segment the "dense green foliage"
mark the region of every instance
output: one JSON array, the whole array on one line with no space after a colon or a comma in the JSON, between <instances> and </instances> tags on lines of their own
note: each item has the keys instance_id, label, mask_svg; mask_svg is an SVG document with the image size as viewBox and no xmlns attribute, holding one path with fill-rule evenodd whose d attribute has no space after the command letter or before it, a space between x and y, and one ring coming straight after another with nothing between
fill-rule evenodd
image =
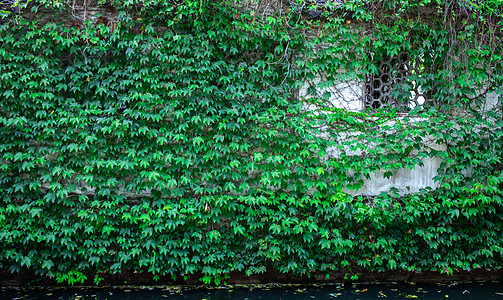
<instances>
[{"instance_id":1,"label":"dense green foliage","mask_svg":"<svg viewBox=\"0 0 503 300\"><path fill-rule=\"evenodd\" d=\"M402 0L372 4L351 0L342 5L324 8L320 16L312 19L308 12L284 7L272 12L261 11L261 3L245 6L222 2L114 1L99 4L107 14L89 16L85 22L61 2L19 3L17 10L1 6L0 38L0 270L31 271L73 283L99 274L132 271L179 275L204 274L203 280L217 282L232 270L252 274L275 270L296 275L361 267L367 270L467 270L475 268L495 269L503 267L502 163L503 153L501 101L489 107L485 100L488 93L500 93L503 85L502 8L497 2ZM329 107L327 94L300 100L298 90L318 74L330 74L317 84L319 89L343 80L361 80L376 71L376 61L405 52L420 62L394 94L401 101L407 101L415 83L436 100L411 110L404 119L402 110L387 108L354 112ZM385 177L402 168L414 168L431 158L442 158L437 189L401 196L395 191L375 197L351 196L375 170L386 170ZM328 149L338 149L337 155L326 155ZM307 101L317 109L305 110Z\"/></svg>"}]
</instances>

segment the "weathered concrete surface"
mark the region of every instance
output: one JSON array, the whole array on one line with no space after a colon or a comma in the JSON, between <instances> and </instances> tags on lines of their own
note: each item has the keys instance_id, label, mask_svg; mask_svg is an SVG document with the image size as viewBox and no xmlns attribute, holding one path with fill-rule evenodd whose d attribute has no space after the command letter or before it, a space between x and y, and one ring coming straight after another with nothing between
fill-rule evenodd
<instances>
[{"instance_id":1,"label":"weathered concrete surface","mask_svg":"<svg viewBox=\"0 0 503 300\"><path fill-rule=\"evenodd\" d=\"M360 194L364 195L373 196L378 195L382 192L387 192L393 189L396 189L399 195L403 195L413 193L417 193L424 189L436 189L440 184L433 179L438 175L437 170L442 162L442 159L438 158L429 158L427 159L422 159L423 166L418 166L414 169L400 169L393 171L393 175L389 178L384 177L384 171L379 171L372 173L370 180L366 179L365 178L363 187L359 191L350 192L350 194L356 195Z\"/></svg>"}]
</instances>

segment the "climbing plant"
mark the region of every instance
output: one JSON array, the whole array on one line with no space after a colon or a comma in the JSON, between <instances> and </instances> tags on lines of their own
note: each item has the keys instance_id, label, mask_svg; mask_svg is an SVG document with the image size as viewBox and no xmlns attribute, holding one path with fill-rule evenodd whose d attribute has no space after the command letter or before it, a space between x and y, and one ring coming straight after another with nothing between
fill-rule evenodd
<instances>
[{"instance_id":1,"label":"climbing plant","mask_svg":"<svg viewBox=\"0 0 503 300\"><path fill-rule=\"evenodd\" d=\"M3 1L0 5L0 269L55 277L71 284L93 279L99 284L102 274L130 271L175 276L200 276L203 281L217 283L237 270L248 275L276 271L297 275L342 270L371 270L443 271L502 268L502 131L501 96L503 83L502 8L498 1L363 1L291 2L159 1L82 1ZM395 189L370 197L359 192L366 181L380 171L389 179L397 170L419 168L428 160L440 160L436 187L408 194ZM343 109L333 103L342 82L352 82L363 88L357 97L362 109ZM381 86L375 86L385 61L387 77L380 77ZM379 92L380 105L365 105ZM408 104L421 93L422 103Z\"/></svg>"}]
</instances>

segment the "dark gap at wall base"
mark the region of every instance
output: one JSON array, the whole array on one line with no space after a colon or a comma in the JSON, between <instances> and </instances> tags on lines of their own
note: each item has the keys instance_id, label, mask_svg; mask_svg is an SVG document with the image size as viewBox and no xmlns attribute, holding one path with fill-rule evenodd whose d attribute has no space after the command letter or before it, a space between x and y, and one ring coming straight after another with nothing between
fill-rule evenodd
<instances>
[{"instance_id":1,"label":"dark gap at wall base","mask_svg":"<svg viewBox=\"0 0 503 300\"><path fill-rule=\"evenodd\" d=\"M369 283L374 284L390 282L407 283L441 283L464 282L498 282L503 280L503 269L494 270L476 269L469 271L455 271L450 275L439 272L425 271L418 273L406 271L395 270L380 272L369 272L362 269L353 271L345 270L331 274L328 279L325 272L314 272L309 276L297 276L276 272L270 272L248 276L241 272L232 272L224 284L261 284L274 283L289 284L344 283ZM181 275L174 280L171 276L159 276L159 280L154 280L154 275L150 273L141 273L123 272L115 274L102 274L103 280L99 286L122 285L144 285L148 286L171 285L202 285L200 279L204 274L193 274L185 281ZM30 272L24 272L12 274L7 270L1 270L0 275L0 286L4 287L31 286L69 286L68 284L58 283L55 278L42 277ZM90 278L81 285L77 284L73 286L96 286ZM348 279L352 275L357 275L357 279Z\"/></svg>"}]
</instances>

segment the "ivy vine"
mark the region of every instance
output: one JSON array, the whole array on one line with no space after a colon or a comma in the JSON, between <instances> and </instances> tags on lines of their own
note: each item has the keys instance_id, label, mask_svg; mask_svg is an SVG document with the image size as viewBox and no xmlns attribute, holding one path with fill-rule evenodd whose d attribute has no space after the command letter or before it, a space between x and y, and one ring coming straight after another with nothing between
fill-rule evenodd
<instances>
[{"instance_id":1,"label":"ivy vine","mask_svg":"<svg viewBox=\"0 0 503 300\"><path fill-rule=\"evenodd\" d=\"M503 245L503 181L502 102L503 73L502 44L503 13L500 1L403 0L383 1L226 2L222 1L72 1L3 1L0 6L0 269L51 276L72 284L94 278L99 283L99 274L129 271L178 276L202 276L203 281L219 283L235 270L251 274L275 271L297 275L359 268L370 271L403 270L419 272L502 268ZM368 86L370 76L378 76L381 62L393 59L406 52L410 66L389 65L405 75L389 84L394 105L368 106L358 111L335 107L328 89L349 81ZM397 170L419 168L427 159L441 159L435 188L405 195L394 190L371 197L356 193L375 172L383 169L387 178ZM413 107L407 103L419 91L430 100Z\"/></svg>"}]
</instances>

